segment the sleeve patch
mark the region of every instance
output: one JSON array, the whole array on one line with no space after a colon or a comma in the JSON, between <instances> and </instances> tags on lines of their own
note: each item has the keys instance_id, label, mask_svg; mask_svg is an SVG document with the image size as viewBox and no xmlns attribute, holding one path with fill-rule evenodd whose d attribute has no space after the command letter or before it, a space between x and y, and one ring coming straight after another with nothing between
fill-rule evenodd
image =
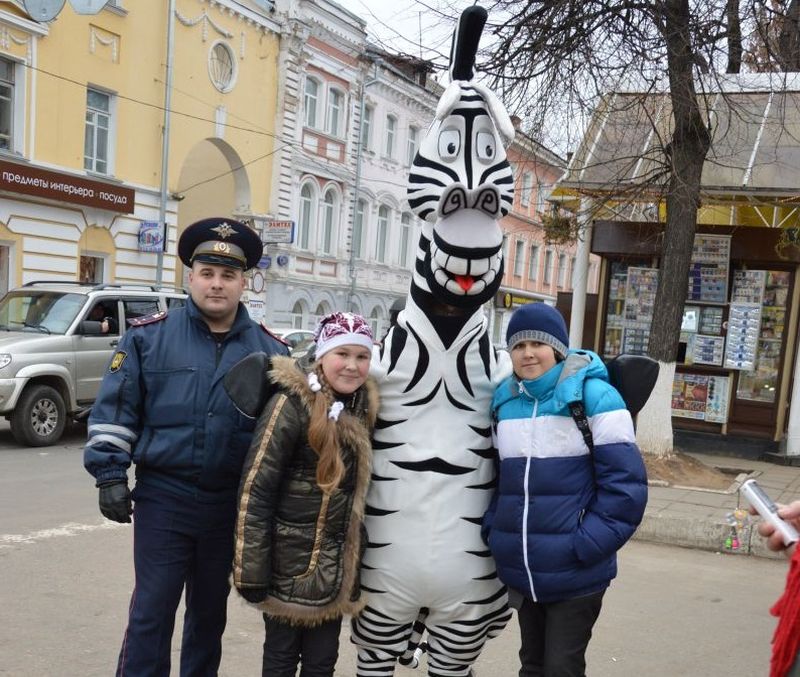
<instances>
[{"instance_id":1,"label":"sleeve patch","mask_svg":"<svg viewBox=\"0 0 800 677\"><path fill-rule=\"evenodd\" d=\"M146 325L166 319L168 312L166 311L159 311L150 315L129 319L128 324L133 327L137 327Z\"/></svg>"},{"instance_id":2,"label":"sleeve patch","mask_svg":"<svg viewBox=\"0 0 800 677\"><path fill-rule=\"evenodd\" d=\"M117 351L114 355L111 361L109 368L109 372L113 373L119 371L123 363L127 356L127 353L124 351Z\"/></svg>"}]
</instances>

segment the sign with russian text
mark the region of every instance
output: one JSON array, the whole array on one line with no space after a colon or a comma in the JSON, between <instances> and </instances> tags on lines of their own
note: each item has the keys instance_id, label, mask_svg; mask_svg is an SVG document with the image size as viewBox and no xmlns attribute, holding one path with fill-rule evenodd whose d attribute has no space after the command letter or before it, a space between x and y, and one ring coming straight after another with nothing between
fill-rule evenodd
<instances>
[{"instance_id":1,"label":"sign with russian text","mask_svg":"<svg viewBox=\"0 0 800 677\"><path fill-rule=\"evenodd\" d=\"M138 250L141 252L163 252L164 233L160 223L152 221L141 221L138 236Z\"/></svg>"},{"instance_id":2,"label":"sign with russian text","mask_svg":"<svg viewBox=\"0 0 800 677\"><path fill-rule=\"evenodd\" d=\"M277 220L266 219L257 221L261 228L262 232L262 239L265 244L291 244L294 240L295 223L291 220Z\"/></svg>"},{"instance_id":3,"label":"sign with russian text","mask_svg":"<svg viewBox=\"0 0 800 677\"><path fill-rule=\"evenodd\" d=\"M133 213L135 206L135 190L124 187L71 175L37 168L26 165L0 160L0 189L44 198L99 208L121 213Z\"/></svg>"}]
</instances>

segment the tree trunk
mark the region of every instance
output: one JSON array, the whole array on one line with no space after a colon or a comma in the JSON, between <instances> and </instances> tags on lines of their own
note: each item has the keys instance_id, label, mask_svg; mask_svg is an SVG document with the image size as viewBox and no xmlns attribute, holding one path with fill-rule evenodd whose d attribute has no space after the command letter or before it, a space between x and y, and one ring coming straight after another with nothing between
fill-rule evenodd
<instances>
[{"instance_id":1,"label":"tree trunk","mask_svg":"<svg viewBox=\"0 0 800 677\"><path fill-rule=\"evenodd\" d=\"M728 46L728 60L726 72L731 74L740 72L741 68L743 50L741 25L740 16L740 4L739 0L727 0L726 7L727 40Z\"/></svg>"},{"instance_id":2,"label":"tree trunk","mask_svg":"<svg viewBox=\"0 0 800 677\"><path fill-rule=\"evenodd\" d=\"M791 0L782 21L778 42L778 52L777 59L784 72L796 72L800 70L800 0Z\"/></svg>"},{"instance_id":3,"label":"tree trunk","mask_svg":"<svg viewBox=\"0 0 800 677\"><path fill-rule=\"evenodd\" d=\"M694 84L693 59L690 36L690 12L688 0L668 0L664 3L663 28L668 51L668 62L674 131L667 149L667 160L670 164L670 176L666 204L666 219L658 287L655 300L648 352L660 365L662 374L641 420L637 439L643 452L663 456L672 452L671 399L671 378L674 373L684 304L688 287L688 273L691 260L699 201L702 169L710 144L710 134L703 121Z\"/></svg>"}]
</instances>

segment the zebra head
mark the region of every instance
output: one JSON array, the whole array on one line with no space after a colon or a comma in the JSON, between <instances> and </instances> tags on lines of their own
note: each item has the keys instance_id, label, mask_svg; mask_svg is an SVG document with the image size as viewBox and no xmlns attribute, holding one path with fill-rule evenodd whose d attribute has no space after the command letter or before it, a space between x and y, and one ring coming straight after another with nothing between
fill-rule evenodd
<instances>
[{"instance_id":1,"label":"zebra head","mask_svg":"<svg viewBox=\"0 0 800 677\"><path fill-rule=\"evenodd\" d=\"M491 298L500 286L503 272L502 244L504 235L497 221L509 211L513 198L513 176L504 148L514 138L514 128L507 112L495 95L486 87L472 81L470 69L466 80L453 79L440 99L434 121L421 143L410 173L407 192L410 208L424 222L413 283L449 305L476 308Z\"/></svg>"}]
</instances>

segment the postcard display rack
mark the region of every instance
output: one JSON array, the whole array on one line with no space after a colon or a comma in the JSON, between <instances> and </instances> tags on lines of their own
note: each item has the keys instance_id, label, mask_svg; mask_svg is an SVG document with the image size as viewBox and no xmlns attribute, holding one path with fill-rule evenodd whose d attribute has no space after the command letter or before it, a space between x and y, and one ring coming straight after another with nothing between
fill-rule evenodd
<instances>
[{"instance_id":1,"label":"postcard display rack","mask_svg":"<svg viewBox=\"0 0 800 677\"><path fill-rule=\"evenodd\" d=\"M758 275L752 275L757 271L737 272L729 305L730 255L731 236L696 234L687 287L686 303L681 331L681 341L686 344L685 364L728 370L752 368L756 361L756 355L749 357L748 348L756 349L751 325L755 320L752 316L751 304L761 307ZM622 352L639 354L646 353L658 275L657 270L612 261L604 351L606 359ZM673 381L672 412L674 416L717 423L726 423L730 398L731 380L728 374L688 373L677 372ZM744 332L733 346L726 345L725 319L727 306L729 322L734 312L741 313ZM738 360L742 366L733 367L730 360Z\"/></svg>"}]
</instances>

